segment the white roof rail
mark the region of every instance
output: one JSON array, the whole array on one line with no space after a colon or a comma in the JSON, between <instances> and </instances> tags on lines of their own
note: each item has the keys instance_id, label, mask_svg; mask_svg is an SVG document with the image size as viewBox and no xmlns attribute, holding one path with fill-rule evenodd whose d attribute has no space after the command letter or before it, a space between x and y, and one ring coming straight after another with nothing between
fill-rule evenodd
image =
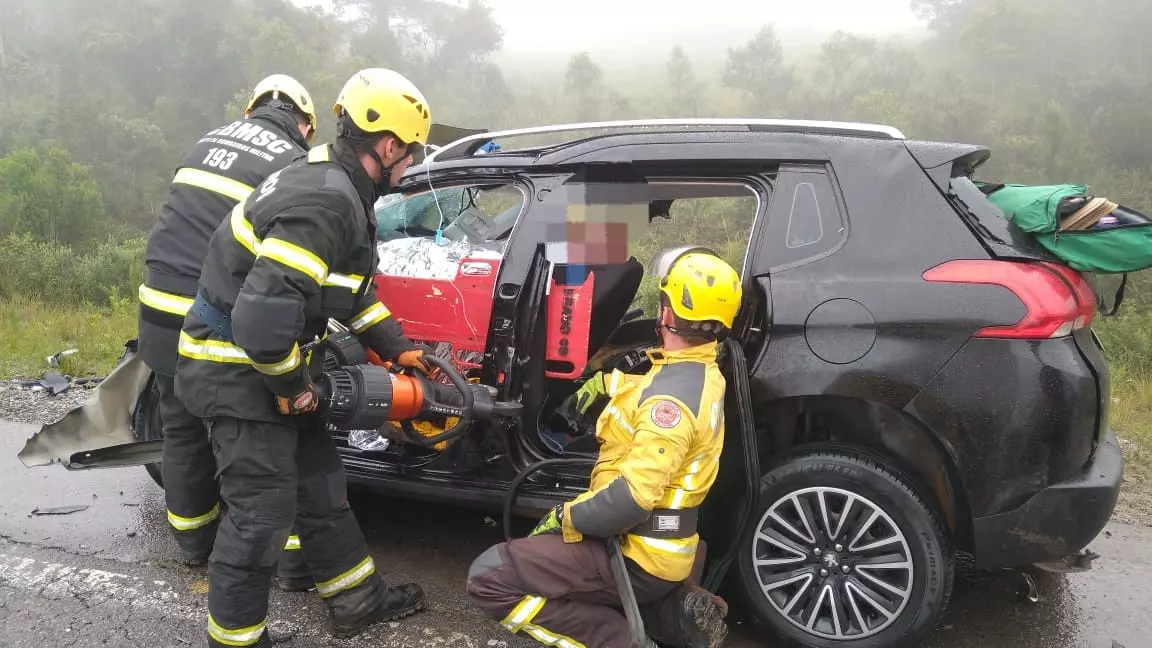
<instances>
[{"instance_id":1,"label":"white roof rail","mask_svg":"<svg viewBox=\"0 0 1152 648\"><path fill-rule=\"evenodd\" d=\"M852 134L887 137L893 139L906 139L901 131L891 126L865 123L809 120L725 118L666 118L660 119L603 121L558 124L481 133L466 136L438 148L427 156L425 163L430 164L439 159L457 157L455 153L472 145L497 139L578 131L616 129L638 129L668 127L727 127L747 130L758 129L818 134Z\"/></svg>"}]
</instances>

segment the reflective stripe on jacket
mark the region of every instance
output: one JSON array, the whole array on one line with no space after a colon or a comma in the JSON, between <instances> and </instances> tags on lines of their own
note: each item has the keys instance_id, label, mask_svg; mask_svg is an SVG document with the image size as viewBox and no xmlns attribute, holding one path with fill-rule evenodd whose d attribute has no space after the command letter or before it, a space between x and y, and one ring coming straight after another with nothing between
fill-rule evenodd
<instances>
[{"instance_id":1,"label":"reflective stripe on jacket","mask_svg":"<svg viewBox=\"0 0 1152 648\"><path fill-rule=\"evenodd\" d=\"M176 357L176 334L191 303L211 236L233 207L267 177L304 154L308 143L300 134L294 118L283 111L263 107L255 110L249 118L241 119L206 133L187 155L173 177L158 221L151 231L145 252L146 276L138 291L140 306L140 353L146 364L167 374L174 372Z\"/></svg>"},{"instance_id":2,"label":"reflective stripe on jacket","mask_svg":"<svg viewBox=\"0 0 1152 648\"><path fill-rule=\"evenodd\" d=\"M648 353L654 367L641 377L615 371L603 377L609 400L597 422L597 438L601 445L589 490L565 505L563 536L567 542L580 542L585 534L597 537L624 534L623 553L647 572L664 580L679 581L689 576L699 538L695 528L698 511L717 476L724 437L724 396L726 384L716 361L718 345L714 342L676 351L653 350Z\"/></svg>"},{"instance_id":3,"label":"reflective stripe on jacket","mask_svg":"<svg viewBox=\"0 0 1152 648\"><path fill-rule=\"evenodd\" d=\"M354 152L327 145L312 149L306 157L273 174L236 205L212 237L198 289L208 303L230 317L234 339L223 339L192 312L187 315L180 335L177 392L190 412L201 417L223 416L306 425L308 417L284 417L274 410L272 392L284 395L299 394L322 367L322 353L310 358L300 351L305 344L325 335L329 317L345 324L384 359L391 359L412 346L386 307L376 299L373 278L376 265L376 228L371 206L375 199L375 188Z\"/></svg>"}]
</instances>

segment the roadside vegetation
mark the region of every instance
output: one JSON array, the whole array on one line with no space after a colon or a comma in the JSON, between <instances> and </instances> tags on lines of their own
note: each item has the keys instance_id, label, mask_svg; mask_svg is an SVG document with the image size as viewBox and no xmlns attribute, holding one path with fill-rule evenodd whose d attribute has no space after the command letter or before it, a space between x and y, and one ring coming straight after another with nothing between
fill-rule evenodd
<instances>
[{"instance_id":1,"label":"roadside vegetation","mask_svg":"<svg viewBox=\"0 0 1152 648\"><path fill-rule=\"evenodd\" d=\"M319 143L329 140L334 127L329 107L346 76L356 69L385 62L410 76L428 94L437 123L493 129L555 122L650 117L751 116L869 121L895 125L910 137L980 143L994 151L979 177L1000 182L1088 184L1092 192L1136 209L1152 209L1152 51L1138 46L1152 29L1152 6L1144 0L1099 0L1088 13L1074 0L908 0L924 21L924 32L903 38L835 32L816 44L782 42L772 24L750 27L747 42L708 50L694 43L653 42L663 62L575 51L565 68L546 71L532 61L494 63L502 48L502 31L486 2L337 0L308 10L286 0L219 0L206 12L198 0L13 0L0 23L0 377L39 377L50 354L76 347L61 369L72 375L105 375L135 332L135 292L144 272L141 261L145 237L158 215L173 170L202 132L238 116L247 90L264 75L282 71L303 80L319 104ZM1095 321L1111 365L1113 394L1111 420L1122 436L1129 468L1121 515L1152 521L1152 467L1152 280L1144 273L1131 278L1120 315ZM634 254L643 262L664 245L692 242L714 246L738 264L748 221L734 199L682 205L634 244ZM655 303L655 287L646 279L637 302L649 308ZM1075 38L1069 38L1067 16L1077 16Z\"/></svg>"}]
</instances>

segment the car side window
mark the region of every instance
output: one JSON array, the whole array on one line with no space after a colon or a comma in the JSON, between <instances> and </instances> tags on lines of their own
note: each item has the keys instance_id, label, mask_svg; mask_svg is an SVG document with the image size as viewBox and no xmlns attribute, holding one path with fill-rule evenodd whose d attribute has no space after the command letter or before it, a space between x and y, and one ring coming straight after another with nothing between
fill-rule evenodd
<instances>
[{"instance_id":1,"label":"car side window","mask_svg":"<svg viewBox=\"0 0 1152 648\"><path fill-rule=\"evenodd\" d=\"M502 240L515 224L525 202L524 192L515 184L449 186L406 194L389 194L378 201L375 210L379 238L383 241L412 237L433 237L438 229L442 230L444 238L453 241L467 240L473 243L488 243Z\"/></svg>"},{"instance_id":2,"label":"car side window","mask_svg":"<svg viewBox=\"0 0 1152 648\"><path fill-rule=\"evenodd\" d=\"M832 180L823 168L783 166L780 170L771 202L766 230L761 249L770 272L780 270L814 260L833 250L842 242L846 233L846 222L835 196Z\"/></svg>"}]
</instances>

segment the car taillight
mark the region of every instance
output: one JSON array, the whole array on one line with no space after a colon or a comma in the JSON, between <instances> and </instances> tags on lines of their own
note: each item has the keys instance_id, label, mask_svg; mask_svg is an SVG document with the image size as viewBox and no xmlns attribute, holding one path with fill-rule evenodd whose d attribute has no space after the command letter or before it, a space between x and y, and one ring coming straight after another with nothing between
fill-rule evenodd
<instances>
[{"instance_id":1,"label":"car taillight","mask_svg":"<svg viewBox=\"0 0 1152 648\"><path fill-rule=\"evenodd\" d=\"M1079 310L1079 317L1073 330L1079 330L1090 326L1097 311L1097 297L1093 289L1080 273L1066 266L1053 263L1042 264L1058 274L1072 287L1078 302Z\"/></svg>"},{"instance_id":2,"label":"car taillight","mask_svg":"<svg viewBox=\"0 0 1152 648\"><path fill-rule=\"evenodd\" d=\"M1063 337L1090 325L1095 312L1095 295L1084 279L1074 270L1057 264L1002 261L996 260L957 260L944 263L925 272L922 277L927 281L938 282L998 285L1008 289L1023 303L1028 311L1020 321L1012 325L988 327L978 331L974 337L1024 339L1043 339Z\"/></svg>"}]
</instances>

